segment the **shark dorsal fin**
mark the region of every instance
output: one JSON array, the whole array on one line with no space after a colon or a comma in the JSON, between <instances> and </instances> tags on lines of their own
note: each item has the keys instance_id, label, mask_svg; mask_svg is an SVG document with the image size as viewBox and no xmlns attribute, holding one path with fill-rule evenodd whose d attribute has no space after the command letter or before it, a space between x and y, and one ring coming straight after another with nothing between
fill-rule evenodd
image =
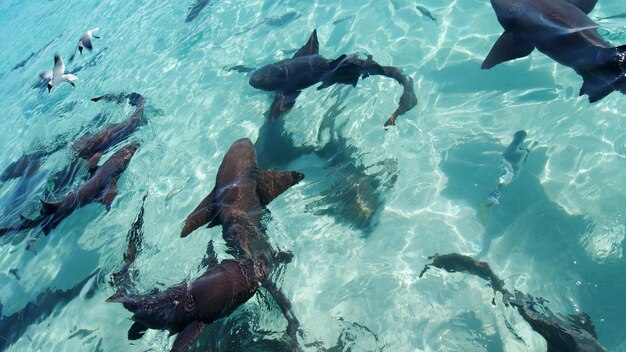
<instances>
[{"instance_id":1,"label":"shark dorsal fin","mask_svg":"<svg viewBox=\"0 0 626 352\"><path fill-rule=\"evenodd\" d=\"M49 215L54 213L57 211L61 204L61 202L48 202L42 199L40 199L40 200L42 207L41 211L42 215Z\"/></svg>"},{"instance_id":2,"label":"shark dorsal fin","mask_svg":"<svg viewBox=\"0 0 626 352\"><path fill-rule=\"evenodd\" d=\"M181 237L185 237L198 228L206 224L210 223L214 226L219 224L216 218L217 210L214 203L214 198L215 190L212 190L191 213L186 219L181 233Z\"/></svg>"},{"instance_id":3,"label":"shark dorsal fin","mask_svg":"<svg viewBox=\"0 0 626 352\"><path fill-rule=\"evenodd\" d=\"M594 8L597 2L597 0L568 0L566 1L570 3L578 8L586 14L589 14Z\"/></svg>"},{"instance_id":4,"label":"shark dorsal fin","mask_svg":"<svg viewBox=\"0 0 626 352\"><path fill-rule=\"evenodd\" d=\"M268 205L271 201L288 189L303 179L304 175L300 173L292 171L261 171L258 176L257 181L257 190L261 204L264 206Z\"/></svg>"},{"instance_id":5,"label":"shark dorsal fin","mask_svg":"<svg viewBox=\"0 0 626 352\"><path fill-rule=\"evenodd\" d=\"M177 336L171 351L187 351L189 348L198 337L206 325L205 323L194 321L185 327Z\"/></svg>"},{"instance_id":6,"label":"shark dorsal fin","mask_svg":"<svg viewBox=\"0 0 626 352\"><path fill-rule=\"evenodd\" d=\"M294 58L302 56L306 56L319 54L319 44L317 36L317 30L315 29L312 33L307 43L296 52L293 57Z\"/></svg>"},{"instance_id":7,"label":"shark dorsal fin","mask_svg":"<svg viewBox=\"0 0 626 352\"><path fill-rule=\"evenodd\" d=\"M102 156L102 153L98 152L93 155L87 160L90 177L93 176L98 168L98 164Z\"/></svg>"}]
</instances>

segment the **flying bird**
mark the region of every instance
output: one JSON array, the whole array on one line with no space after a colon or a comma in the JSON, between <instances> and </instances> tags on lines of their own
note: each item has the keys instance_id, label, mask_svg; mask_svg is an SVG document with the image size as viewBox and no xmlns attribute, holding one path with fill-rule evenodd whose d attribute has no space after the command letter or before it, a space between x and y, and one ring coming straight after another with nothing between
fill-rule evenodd
<instances>
[{"instance_id":1,"label":"flying bird","mask_svg":"<svg viewBox=\"0 0 626 352\"><path fill-rule=\"evenodd\" d=\"M67 82L74 86L75 86L74 81L78 79L78 77L72 74L65 74L65 66L60 56L55 54L54 62L55 62L53 71L52 72L52 76L50 80L47 85L49 93L51 91L52 87L57 85L63 82ZM49 72L46 72L46 76L49 77ZM41 77L45 79L43 75Z\"/></svg>"},{"instance_id":2,"label":"flying bird","mask_svg":"<svg viewBox=\"0 0 626 352\"><path fill-rule=\"evenodd\" d=\"M88 30L84 33L82 35L78 42L77 49L80 53L82 56L83 49L87 49L92 52L93 48L91 40L93 38L99 39L101 38L93 34L99 30L99 28L96 28L98 27ZM74 60L76 49L68 61L72 62Z\"/></svg>"}]
</instances>

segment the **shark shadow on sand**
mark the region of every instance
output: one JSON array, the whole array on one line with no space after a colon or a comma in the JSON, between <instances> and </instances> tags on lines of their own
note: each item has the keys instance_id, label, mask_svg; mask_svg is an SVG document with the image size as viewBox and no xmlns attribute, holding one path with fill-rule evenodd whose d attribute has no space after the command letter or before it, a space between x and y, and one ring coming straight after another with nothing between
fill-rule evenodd
<instances>
[{"instance_id":1,"label":"shark shadow on sand","mask_svg":"<svg viewBox=\"0 0 626 352\"><path fill-rule=\"evenodd\" d=\"M594 226L591 220L583 216L569 214L560 206L549 198L538 177L544 169L547 162L546 148L540 147L534 148L530 154L523 170L499 197L499 207L490 207L488 221L486 225L481 215L484 211L485 195L492 191L494 179L502 175L499 167L503 146L485 136L476 136L461 144L456 145L442 154L440 168L446 175L448 182L442 193L445 197L464 203L475 209L484 227L484 233L480 256L488 252L493 241L499 238L520 221L530 218L537 220L528 223L524 226L514 228L522 232L515 234L526 244L541 243L539 236L553 239L554 242L575 246L576 239ZM565 256L567 251L562 251Z\"/></svg>"},{"instance_id":2,"label":"shark shadow on sand","mask_svg":"<svg viewBox=\"0 0 626 352\"><path fill-rule=\"evenodd\" d=\"M305 206L305 210L314 214L331 216L339 222L361 231L367 237L375 227L379 215L384 206L384 192L395 185L398 174L396 158L387 158L366 165L362 160L365 154L360 153L342 133L348 121L338 126L336 120L343 110L341 93L338 90L330 96L337 99L324 114L317 137L318 146L297 145L293 136L285 127L284 118L274 121L266 120L260 129L255 147L258 152L259 165L264 168L284 168L291 162L301 157L314 155L325 161L327 173L325 177L314 183L315 192L310 196L313 200Z\"/></svg>"}]
</instances>

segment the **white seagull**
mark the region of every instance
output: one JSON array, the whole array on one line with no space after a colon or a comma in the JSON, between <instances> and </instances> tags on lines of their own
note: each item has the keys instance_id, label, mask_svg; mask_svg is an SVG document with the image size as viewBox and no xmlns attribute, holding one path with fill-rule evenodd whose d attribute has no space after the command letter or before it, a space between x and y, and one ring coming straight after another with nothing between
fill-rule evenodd
<instances>
[{"instance_id":1,"label":"white seagull","mask_svg":"<svg viewBox=\"0 0 626 352\"><path fill-rule=\"evenodd\" d=\"M74 86L76 85L72 82L78 79L78 77L72 74L65 74L65 67L63 61L59 55L55 55L54 60L55 63L51 78L47 85L49 93L53 86L57 85L63 82L67 82Z\"/></svg>"},{"instance_id":2,"label":"white seagull","mask_svg":"<svg viewBox=\"0 0 626 352\"><path fill-rule=\"evenodd\" d=\"M82 55L83 49L85 48L91 51L93 50L92 41L91 43L91 38L95 38L97 39L101 38L93 34L100 29L96 27L96 28L91 29L86 31L81 37L78 42L77 48L81 55ZM70 62L73 61L75 54L75 50L74 52L70 58Z\"/></svg>"}]
</instances>

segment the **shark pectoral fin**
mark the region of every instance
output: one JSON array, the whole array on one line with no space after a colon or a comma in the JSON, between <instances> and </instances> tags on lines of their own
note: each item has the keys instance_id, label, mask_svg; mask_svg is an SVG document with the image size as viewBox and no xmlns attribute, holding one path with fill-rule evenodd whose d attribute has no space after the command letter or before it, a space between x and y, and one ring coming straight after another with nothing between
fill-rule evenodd
<instances>
[{"instance_id":1,"label":"shark pectoral fin","mask_svg":"<svg viewBox=\"0 0 626 352\"><path fill-rule=\"evenodd\" d=\"M306 44L302 47L294 54L293 58L301 56L306 56L319 54L319 42L317 36L317 30L315 29L312 33L309 39Z\"/></svg>"},{"instance_id":2,"label":"shark pectoral fin","mask_svg":"<svg viewBox=\"0 0 626 352\"><path fill-rule=\"evenodd\" d=\"M88 163L88 167L90 175L91 176L94 174L98 167L98 164L102 156L102 153L98 152L99 153L95 153L92 157L87 160Z\"/></svg>"},{"instance_id":3,"label":"shark pectoral fin","mask_svg":"<svg viewBox=\"0 0 626 352\"><path fill-rule=\"evenodd\" d=\"M297 98L302 91L297 91L293 92L285 93L278 91L267 113L267 118L272 122L277 120L281 116L291 110L295 104Z\"/></svg>"},{"instance_id":4,"label":"shark pectoral fin","mask_svg":"<svg viewBox=\"0 0 626 352\"><path fill-rule=\"evenodd\" d=\"M134 322L128 331L128 335L127 335L129 340L136 340L141 338L145 333L148 328L144 325L138 322Z\"/></svg>"},{"instance_id":5,"label":"shark pectoral fin","mask_svg":"<svg viewBox=\"0 0 626 352\"><path fill-rule=\"evenodd\" d=\"M183 227L181 231L181 237L185 237L198 228L208 223L213 223L218 224L218 222L215 218L217 214L216 209L214 205L214 198L215 190L213 190L200 203L185 220Z\"/></svg>"},{"instance_id":6,"label":"shark pectoral fin","mask_svg":"<svg viewBox=\"0 0 626 352\"><path fill-rule=\"evenodd\" d=\"M292 260L294 256L292 252L284 251L280 251L275 254L274 258L278 263L285 264L289 264Z\"/></svg>"},{"instance_id":7,"label":"shark pectoral fin","mask_svg":"<svg viewBox=\"0 0 626 352\"><path fill-rule=\"evenodd\" d=\"M61 202L55 202L53 203L44 201L43 199L40 199L41 205L42 205L41 212L42 215L47 215L54 214L59 208L61 204Z\"/></svg>"},{"instance_id":8,"label":"shark pectoral fin","mask_svg":"<svg viewBox=\"0 0 626 352\"><path fill-rule=\"evenodd\" d=\"M100 201L101 204L105 205L106 210L109 211L111 207L111 205L118 192L117 183L118 179L116 178L115 178L107 185L102 193L102 197Z\"/></svg>"},{"instance_id":9,"label":"shark pectoral fin","mask_svg":"<svg viewBox=\"0 0 626 352\"><path fill-rule=\"evenodd\" d=\"M509 31L505 31L498 39L492 48L482 65L480 69L489 69L503 62L509 61L527 56L534 50L534 46L519 35L514 32Z\"/></svg>"},{"instance_id":10,"label":"shark pectoral fin","mask_svg":"<svg viewBox=\"0 0 626 352\"><path fill-rule=\"evenodd\" d=\"M592 73L584 73L580 75L583 77L583 84L580 91L579 95L588 95L589 102L592 103L596 102L602 99L608 95L613 92L614 88L610 86L605 78L597 76Z\"/></svg>"},{"instance_id":11,"label":"shark pectoral fin","mask_svg":"<svg viewBox=\"0 0 626 352\"><path fill-rule=\"evenodd\" d=\"M195 321L188 325L178 334L172 347L170 351L173 352L183 352L188 350L189 348L198 337L201 333L206 324L202 322Z\"/></svg>"},{"instance_id":12,"label":"shark pectoral fin","mask_svg":"<svg viewBox=\"0 0 626 352\"><path fill-rule=\"evenodd\" d=\"M578 8L586 14L589 14L594 8L597 2L597 0L568 0L566 1L570 3Z\"/></svg>"},{"instance_id":13,"label":"shark pectoral fin","mask_svg":"<svg viewBox=\"0 0 626 352\"><path fill-rule=\"evenodd\" d=\"M201 268L205 268L207 272L212 269L216 267L219 263L217 256L214 249L213 242L211 239L208 244L206 253L201 262Z\"/></svg>"},{"instance_id":14,"label":"shark pectoral fin","mask_svg":"<svg viewBox=\"0 0 626 352\"><path fill-rule=\"evenodd\" d=\"M264 206L268 205L271 201L288 189L303 179L304 175L300 173L292 171L261 171L258 176L257 181L257 190L261 204Z\"/></svg>"}]
</instances>

